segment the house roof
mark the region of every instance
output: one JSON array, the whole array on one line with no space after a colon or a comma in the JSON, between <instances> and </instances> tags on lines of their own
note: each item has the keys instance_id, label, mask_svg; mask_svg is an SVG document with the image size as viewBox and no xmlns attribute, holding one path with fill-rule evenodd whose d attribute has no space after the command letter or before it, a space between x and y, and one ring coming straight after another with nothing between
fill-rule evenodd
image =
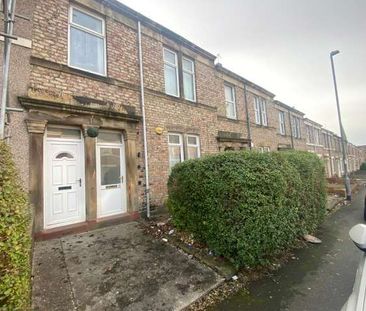
<instances>
[{"instance_id":1,"label":"house roof","mask_svg":"<svg viewBox=\"0 0 366 311\"><path fill-rule=\"evenodd\" d=\"M304 121L312 124L313 125L317 126L317 127L321 128L324 126L310 119L306 118L305 117Z\"/></svg>"},{"instance_id":2,"label":"house roof","mask_svg":"<svg viewBox=\"0 0 366 311\"><path fill-rule=\"evenodd\" d=\"M276 95L274 94L260 86L250 81L235 73L224 67L220 64L217 64L216 67L217 70L240 81L247 85L252 87L265 94L273 98Z\"/></svg>"},{"instance_id":3,"label":"house roof","mask_svg":"<svg viewBox=\"0 0 366 311\"><path fill-rule=\"evenodd\" d=\"M306 114L298 110L293 107L287 105L280 101L276 100L275 99L274 103L288 110L298 114L302 116L303 116L305 115Z\"/></svg>"}]
</instances>

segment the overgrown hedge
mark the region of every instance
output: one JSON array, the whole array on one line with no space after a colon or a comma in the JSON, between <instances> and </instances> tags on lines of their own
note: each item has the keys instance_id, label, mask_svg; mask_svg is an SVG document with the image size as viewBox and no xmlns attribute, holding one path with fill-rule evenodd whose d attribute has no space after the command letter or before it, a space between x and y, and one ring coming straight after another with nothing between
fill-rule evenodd
<instances>
[{"instance_id":1,"label":"overgrown hedge","mask_svg":"<svg viewBox=\"0 0 366 311\"><path fill-rule=\"evenodd\" d=\"M366 162L365 162L361 164L360 169L361 170L366 170Z\"/></svg>"},{"instance_id":2,"label":"overgrown hedge","mask_svg":"<svg viewBox=\"0 0 366 311\"><path fill-rule=\"evenodd\" d=\"M177 164L172 170L168 183L169 198L167 203L176 226L194 234L195 238L207 244L214 253L228 258L238 266L250 266L266 263L271 256L291 246L299 235L313 231L323 219L325 212L325 176L323 163L317 156L306 152L293 151L283 153L230 152L206 157Z\"/></svg>"},{"instance_id":3,"label":"overgrown hedge","mask_svg":"<svg viewBox=\"0 0 366 311\"><path fill-rule=\"evenodd\" d=\"M29 222L29 206L24 192L19 182L19 178L14 164L12 160L12 156L8 146L4 143L0 141L0 310L26 310L29 308L30 288L30 248L31 244Z\"/></svg>"}]
</instances>

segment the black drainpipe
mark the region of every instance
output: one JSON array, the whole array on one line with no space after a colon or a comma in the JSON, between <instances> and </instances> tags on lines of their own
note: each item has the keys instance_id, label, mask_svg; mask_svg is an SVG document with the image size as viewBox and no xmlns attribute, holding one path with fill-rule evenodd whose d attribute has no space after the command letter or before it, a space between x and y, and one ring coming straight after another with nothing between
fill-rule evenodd
<instances>
[{"instance_id":1,"label":"black drainpipe","mask_svg":"<svg viewBox=\"0 0 366 311\"><path fill-rule=\"evenodd\" d=\"M245 108L246 114L247 132L247 138L249 141L249 145L250 151L252 148L252 141L251 134L250 121L248 105L247 94L246 86L244 83L244 92Z\"/></svg>"}]
</instances>

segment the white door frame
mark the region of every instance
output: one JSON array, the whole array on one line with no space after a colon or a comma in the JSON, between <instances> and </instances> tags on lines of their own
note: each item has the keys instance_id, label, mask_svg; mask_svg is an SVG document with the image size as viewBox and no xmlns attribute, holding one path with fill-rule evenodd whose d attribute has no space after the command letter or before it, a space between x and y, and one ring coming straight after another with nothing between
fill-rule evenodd
<instances>
[{"instance_id":1,"label":"white door frame","mask_svg":"<svg viewBox=\"0 0 366 311\"><path fill-rule=\"evenodd\" d=\"M85 190L85 156L83 135L80 130L80 139L51 138L47 138L47 127L44 135L43 146L44 144L43 153L43 180L45 181L43 184L43 193L44 197L43 204L43 225L44 229L50 229L58 227L66 226L72 224L84 222L86 221L86 213ZM47 191L47 186L48 176L46 171L46 167L48 164L48 157L47 159L48 152L47 147L49 142L55 142L65 144L73 144L77 143L80 147L81 154L80 155L81 174L82 182L82 186L81 197L82 201L81 212L81 217L76 222L63 224L59 225L55 224L48 225L46 219L46 211L48 198ZM62 128L67 128L64 126L56 126Z\"/></svg>"},{"instance_id":2,"label":"white door frame","mask_svg":"<svg viewBox=\"0 0 366 311\"><path fill-rule=\"evenodd\" d=\"M97 218L102 218L124 214L127 210L127 190L126 183L127 185L126 170L125 148L125 144L123 140L123 135L121 132L121 139L122 139L121 143L110 143L104 142L100 143L96 142L96 170L97 192ZM101 182L101 171L100 152L100 148L109 148L107 147L115 148L119 148L120 152L120 168L121 176L123 176L123 182L121 182L122 207L122 211L117 213L113 213L108 215L101 215L102 204L101 199L101 190L100 186Z\"/></svg>"}]
</instances>

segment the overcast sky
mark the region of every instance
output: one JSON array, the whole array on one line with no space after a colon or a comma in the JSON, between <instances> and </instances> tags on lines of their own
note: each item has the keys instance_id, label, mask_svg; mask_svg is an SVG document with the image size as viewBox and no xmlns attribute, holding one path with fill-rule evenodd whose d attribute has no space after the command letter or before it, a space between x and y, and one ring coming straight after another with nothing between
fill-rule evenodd
<instances>
[{"instance_id":1,"label":"overcast sky","mask_svg":"<svg viewBox=\"0 0 366 311\"><path fill-rule=\"evenodd\" d=\"M336 106L330 66L329 51L337 49L342 52L335 57L336 71L344 126L348 139L355 144L366 144L366 0L183 0L120 0L125 4L186 38L214 55L220 54L221 62L224 66L274 93L277 99L306 113L307 117L324 125L339 134Z\"/></svg>"}]
</instances>

